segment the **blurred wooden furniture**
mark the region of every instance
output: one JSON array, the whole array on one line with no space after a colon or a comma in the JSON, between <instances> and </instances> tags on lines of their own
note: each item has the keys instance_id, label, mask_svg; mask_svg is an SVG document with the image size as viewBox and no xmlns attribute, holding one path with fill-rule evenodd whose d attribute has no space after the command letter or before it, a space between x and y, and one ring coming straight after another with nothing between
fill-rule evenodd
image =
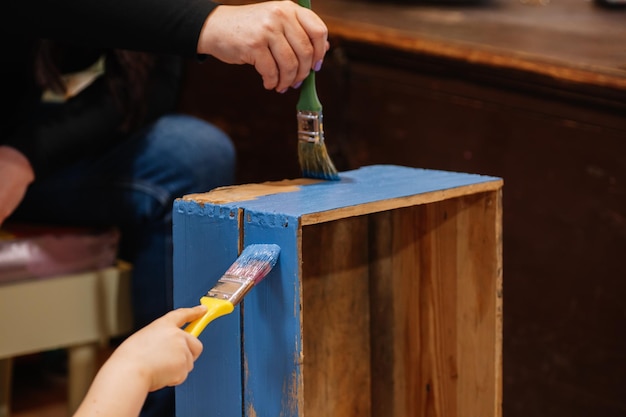
<instances>
[{"instance_id":1,"label":"blurred wooden furniture","mask_svg":"<svg viewBox=\"0 0 626 417\"><path fill-rule=\"evenodd\" d=\"M84 396L97 370L97 356L98 348L109 341L110 337L126 335L132 330L132 320L130 298L130 265L120 261L117 265L103 269L59 276L18 280L0 284L0 417L8 417L10 413L11 364L14 357L49 350L64 348L69 351L68 414L72 414Z\"/></svg>"}]
</instances>

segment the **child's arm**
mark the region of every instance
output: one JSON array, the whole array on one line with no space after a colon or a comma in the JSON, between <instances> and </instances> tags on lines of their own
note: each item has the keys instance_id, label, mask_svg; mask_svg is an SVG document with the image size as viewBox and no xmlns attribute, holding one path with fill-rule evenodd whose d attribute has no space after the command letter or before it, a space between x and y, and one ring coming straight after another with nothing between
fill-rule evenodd
<instances>
[{"instance_id":1,"label":"child's arm","mask_svg":"<svg viewBox=\"0 0 626 417\"><path fill-rule=\"evenodd\" d=\"M207 309L203 306L197 306L193 308L182 308L170 312L132 335L119 346L98 372L85 398L73 417L134 417L138 416L148 393L166 386L173 386L182 383L192 369L194 361L202 352L202 344L197 338L181 329L184 324L202 316Z\"/></svg>"}]
</instances>

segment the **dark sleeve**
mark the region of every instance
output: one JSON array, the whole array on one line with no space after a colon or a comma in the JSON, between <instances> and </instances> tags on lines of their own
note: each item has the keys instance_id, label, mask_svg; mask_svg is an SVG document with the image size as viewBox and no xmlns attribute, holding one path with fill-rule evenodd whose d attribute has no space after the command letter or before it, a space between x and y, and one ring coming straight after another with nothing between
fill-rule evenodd
<instances>
[{"instance_id":1,"label":"dark sleeve","mask_svg":"<svg viewBox=\"0 0 626 417\"><path fill-rule=\"evenodd\" d=\"M218 4L207 0L8 0L0 19L4 31L24 35L84 44L96 47L137 50L148 52L174 54L193 58L197 51L197 43L201 29L207 17Z\"/></svg>"},{"instance_id":2,"label":"dark sleeve","mask_svg":"<svg viewBox=\"0 0 626 417\"><path fill-rule=\"evenodd\" d=\"M122 113L110 95L105 81L101 77L78 95L64 103L47 107L42 115L27 123L22 123L3 140L4 144L14 147L28 158L38 178L42 178L68 165L91 156L100 155L128 136L117 128L122 121ZM151 75L147 105L147 122L151 121L163 114L174 110L177 103L181 70L181 59L170 55L160 57L154 70Z\"/></svg>"}]
</instances>

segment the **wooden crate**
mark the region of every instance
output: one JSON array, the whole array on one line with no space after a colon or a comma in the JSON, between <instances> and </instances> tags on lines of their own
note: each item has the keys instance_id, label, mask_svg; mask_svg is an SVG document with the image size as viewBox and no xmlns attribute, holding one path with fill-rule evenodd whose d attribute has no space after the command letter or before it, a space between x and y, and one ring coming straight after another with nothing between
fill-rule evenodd
<instances>
[{"instance_id":1,"label":"wooden crate","mask_svg":"<svg viewBox=\"0 0 626 417\"><path fill-rule=\"evenodd\" d=\"M280 260L272 272L250 292L235 312L211 323L200 337L205 348L188 380L176 389L177 417L213 416L284 417L293 416L396 417L419 416L450 417L496 417L501 415L502 278L501 233L501 178L387 165L376 165L342 173L339 183L301 179L221 188L205 194L188 195L174 202L174 296L176 306L193 306L215 283L246 244L275 243L281 246Z\"/></svg>"}]
</instances>

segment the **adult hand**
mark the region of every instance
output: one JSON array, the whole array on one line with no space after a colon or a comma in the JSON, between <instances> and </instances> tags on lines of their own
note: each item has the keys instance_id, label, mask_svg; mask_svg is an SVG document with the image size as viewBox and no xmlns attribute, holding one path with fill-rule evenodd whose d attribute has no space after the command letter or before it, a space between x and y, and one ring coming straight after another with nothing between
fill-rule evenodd
<instances>
[{"instance_id":1,"label":"adult hand","mask_svg":"<svg viewBox=\"0 0 626 417\"><path fill-rule=\"evenodd\" d=\"M26 192L28 186L34 179L34 172L29 162L23 154L12 147L6 146L0 146L0 186L0 226L13 211L15 210L22 200Z\"/></svg>"},{"instance_id":2,"label":"adult hand","mask_svg":"<svg viewBox=\"0 0 626 417\"><path fill-rule=\"evenodd\" d=\"M198 53L209 54L226 63L235 64L252 64L262 77L264 87L269 90L274 89L279 92L284 92L290 87L297 88L311 70L319 70L325 54L329 47L328 38L328 29L320 17L310 10L287 0L278 0L246 5L220 5L209 15L202 29L198 43Z\"/></svg>"}]
</instances>

